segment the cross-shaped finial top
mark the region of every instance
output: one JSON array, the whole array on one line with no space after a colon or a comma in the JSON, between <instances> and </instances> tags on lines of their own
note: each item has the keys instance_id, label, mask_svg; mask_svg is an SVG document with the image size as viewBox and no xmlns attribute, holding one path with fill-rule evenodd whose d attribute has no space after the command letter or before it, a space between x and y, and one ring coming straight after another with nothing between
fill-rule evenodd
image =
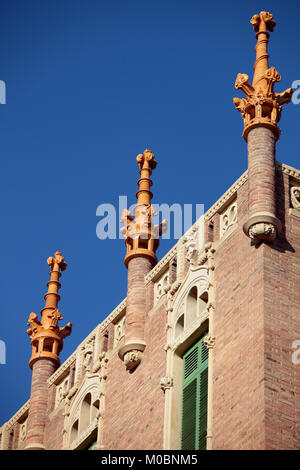
<instances>
[{"instance_id":1,"label":"cross-shaped finial top","mask_svg":"<svg viewBox=\"0 0 300 470\"><path fill-rule=\"evenodd\" d=\"M264 30L268 29L272 33L276 24L275 20L273 20L273 16L272 14L268 12L263 11L258 14L260 15L256 14L251 18L250 22L253 26L255 32L259 32L260 30Z\"/></svg>"},{"instance_id":2,"label":"cross-shaped finial top","mask_svg":"<svg viewBox=\"0 0 300 470\"><path fill-rule=\"evenodd\" d=\"M67 265L67 263L65 262L61 252L57 251L56 253L55 251L54 257L49 257L47 260L47 262L51 269L51 271L56 270L54 271L59 271L59 268L62 272L63 271L66 269Z\"/></svg>"},{"instance_id":3,"label":"cross-shaped finial top","mask_svg":"<svg viewBox=\"0 0 300 470\"><path fill-rule=\"evenodd\" d=\"M146 149L143 153L138 155L136 158L137 161L139 165L139 167L140 171L143 167L145 162L148 162L149 166L151 169L155 169L157 165L157 163L155 159L155 156L150 150Z\"/></svg>"}]
</instances>

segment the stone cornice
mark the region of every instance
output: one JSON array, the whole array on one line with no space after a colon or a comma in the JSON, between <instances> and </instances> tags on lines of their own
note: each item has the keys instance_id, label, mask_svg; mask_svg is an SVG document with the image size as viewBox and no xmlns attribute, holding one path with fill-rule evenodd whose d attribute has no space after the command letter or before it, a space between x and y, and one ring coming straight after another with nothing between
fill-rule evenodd
<instances>
[{"instance_id":1,"label":"stone cornice","mask_svg":"<svg viewBox=\"0 0 300 470\"><path fill-rule=\"evenodd\" d=\"M248 179L248 170L246 170L218 200L205 212L204 217L205 221L209 221L215 214L222 211L223 209L234 196L236 192ZM173 247L156 265L145 278L145 283L147 284L151 281L155 281L164 271L167 263L177 254L178 243L186 236L186 232L177 242ZM292 167L277 161L276 164L276 169L295 178L300 180L300 171ZM197 222L187 231L189 232L194 226Z\"/></svg>"},{"instance_id":2,"label":"stone cornice","mask_svg":"<svg viewBox=\"0 0 300 470\"><path fill-rule=\"evenodd\" d=\"M83 340L72 354L57 370L47 381L49 386L56 382L64 373L76 359L76 352L81 349L85 347L96 335L98 330L99 334L106 329L110 323L113 323L114 321L126 307L126 297L94 330Z\"/></svg>"},{"instance_id":3,"label":"stone cornice","mask_svg":"<svg viewBox=\"0 0 300 470\"><path fill-rule=\"evenodd\" d=\"M276 161L276 169L281 172L293 177L294 178L300 180L300 171L290 166L280 162Z\"/></svg>"},{"instance_id":4,"label":"stone cornice","mask_svg":"<svg viewBox=\"0 0 300 470\"><path fill-rule=\"evenodd\" d=\"M161 274L165 267L168 262L176 255L178 242L173 246L173 247L155 266L150 272L149 274L145 276L145 283L148 284L149 282L154 280Z\"/></svg>"},{"instance_id":5,"label":"stone cornice","mask_svg":"<svg viewBox=\"0 0 300 470\"><path fill-rule=\"evenodd\" d=\"M28 400L12 417L9 421L3 424L2 429L5 425L7 429L11 427L28 411L30 403L30 400Z\"/></svg>"},{"instance_id":6,"label":"stone cornice","mask_svg":"<svg viewBox=\"0 0 300 470\"><path fill-rule=\"evenodd\" d=\"M233 184L213 205L205 214L204 216L206 221L210 220L217 212L221 211L223 207L227 204L230 199L243 184L247 181L248 177L248 170L246 170Z\"/></svg>"}]
</instances>

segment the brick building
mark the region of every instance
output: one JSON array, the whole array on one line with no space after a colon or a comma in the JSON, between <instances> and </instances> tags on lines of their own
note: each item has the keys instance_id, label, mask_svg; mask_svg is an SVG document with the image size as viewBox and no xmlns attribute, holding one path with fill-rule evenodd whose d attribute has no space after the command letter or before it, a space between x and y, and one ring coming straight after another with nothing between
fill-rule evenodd
<instances>
[{"instance_id":1,"label":"brick building","mask_svg":"<svg viewBox=\"0 0 300 470\"><path fill-rule=\"evenodd\" d=\"M283 105L291 100L292 89L276 94L272 88L281 76L274 67L269 68L267 48L269 36L275 25L272 15L262 12L251 19L257 38L256 59L252 86L246 74L238 74L235 87L245 92L246 98L234 98L234 103L244 119L243 135L248 147L248 169L187 232L158 263L155 254L161 234L167 225L164 221L157 227L152 224L151 175L156 166L154 155L148 150L136 157L141 174L134 217L126 211L123 215L128 281L127 297L89 335L63 364L58 361L64 338L71 333L71 324L59 328L60 313L58 309L60 277L67 264L59 251L49 259L50 279L41 318L32 313L28 320L32 351L30 362L32 381L30 400L0 429L0 449L190 449L300 449L300 366L295 359L295 340L300 339L300 171L275 160L275 146L280 134L278 125Z\"/></svg>"}]
</instances>

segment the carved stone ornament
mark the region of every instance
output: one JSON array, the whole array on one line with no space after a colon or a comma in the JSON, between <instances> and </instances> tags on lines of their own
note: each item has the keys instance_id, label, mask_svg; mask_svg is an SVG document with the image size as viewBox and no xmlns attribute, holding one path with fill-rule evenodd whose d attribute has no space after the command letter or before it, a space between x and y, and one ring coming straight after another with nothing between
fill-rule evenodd
<instances>
[{"instance_id":1,"label":"carved stone ornament","mask_svg":"<svg viewBox=\"0 0 300 470\"><path fill-rule=\"evenodd\" d=\"M269 31L272 32L276 24L273 19L273 15L268 12L263 11L258 15L254 15L250 21L253 26L256 33L257 40L256 51L256 60L254 64L254 74L252 86L249 82L249 78L247 74L238 74L235 84L236 89L241 89L245 94L247 98L233 98L235 107L241 114L244 121L244 129L243 136L247 142L248 132L253 128L259 126L270 128L278 139L280 135L280 130L277 124L280 120L283 105L290 102L293 92L292 87L281 93L274 93L274 87L275 83L281 81L281 74L273 67L269 68L268 61L268 51Z\"/></svg>"},{"instance_id":2,"label":"carved stone ornament","mask_svg":"<svg viewBox=\"0 0 300 470\"><path fill-rule=\"evenodd\" d=\"M83 365L86 369L88 373L91 369L92 363L93 349L93 345L90 343L86 345L84 351L84 358Z\"/></svg>"},{"instance_id":3,"label":"carved stone ornament","mask_svg":"<svg viewBox=\"0 0 300 470\"><path fill-rule=\"evenodd\" d=\"M173 378L167 376L160 378L160 385L161 389L165 392L166 390L171 388L173 385Z\"/></svg>"},{"instance_id":4,"label":"carved stone ornament","mask_svg":"<svg viewBox=\"0 0 300 470\"><path fill-rule=\"evenodd\" d=\"M276 237L276 228L273 224L267 223L259 223L252 225L249 229L249 237L254 241L258 240L262 238L266 238L268 240L274 240Z\"/></svg>"},{"instance_id":5,"label":"carved stone ornament","mask_svg":"<svg viewBox=\"0 0 300 470\"><path fill-rule=\"evenodd\" d=\"M198 225L194 225L192 229L184 238L184 242L186 250L186 258L190 263L190 267L194 267L198 266L199 263L198 256L200 250L200 246L199 229Z\"/></svg>"},{"instance_id":6,"label":"carved stone ornament","mask_svg":"<svg viewBox=\"0 0 300 470\"><path fill-rule=\"evenodd\" d=\"M124 356L124 364L125 364L127 369L130 370L132 370L136 368L141 361L142 357L142 352L138 350L131 350L133 351L128 351Z\"/></svg>"},{"instance_id":7,"label":"carved stone ornament","mask_svg":"<svg viewBox=\"0 0 300 470\"><path fill-rule=\"evenodd\" d=\"M297 187L291 187L290 191L291 199L291 203L293 208L299 211L300 211L300 188L299 186Z\"/></svg>"},{"instance_id":8,"label":"carved stone ornament","mask_svg":"<svg viewBox=\"0 0 300 470\"><path fill-rule=\"evenodd\" d=\"M20 429L20 441L25 441L27 432L27 421L25 421L25 422L21 424Z\"/></svg>"},{"instance_id":9,"label":"carved stone ornament","mask_svg":"<svg viewBox=\"0 0 300 470\"><path fill-rule=\"evenodd\" d=\"M221 237L233 226L237 223L237 202L235 201L221 214L220 219L220 237Z\"/></svg>"},{"instance_id":10,"label":"carved stone ornament","mask_svg":"<svg viewBox=\"0 0 300 470\"><path fill-rule=\"evenodd\" d=\"M169 280L169 275L168 270L154 285L154 299L155 303L157 303L163 295L167 293L170 287Z\"/></svg>"},{"instance_id":11,"label":"carved stone ornament","mask_svg":"<svg viewBox=\"0 0 300 470\"><path fill-rule=\"evenodd\" d=\"M215 347L215 337L213 336L209 336L209 335L205 337L203 341L205 346L206 346L207 349L211 349Z\"/></svg>"}]
</instances>

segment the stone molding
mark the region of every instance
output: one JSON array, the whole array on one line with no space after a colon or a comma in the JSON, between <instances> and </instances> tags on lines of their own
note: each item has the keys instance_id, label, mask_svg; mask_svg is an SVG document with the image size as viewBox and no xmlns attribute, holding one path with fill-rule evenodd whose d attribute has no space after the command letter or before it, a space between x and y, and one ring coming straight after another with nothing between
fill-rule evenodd
<instances>
[{"instance_id":1,"label":"stone molding","mask_svg":"<svg viewBox=\"0 0 300 470\"><path fill-rule=\"evenodd\" d=\"M204 214L204 218L206 222L210 220L216 213L220 213L223 209L234 196L238 189L240 189L248 179L248 170L246 170L232 185ZM176 255L178 251L179 245L185 235L171 248L171 249L156 265L145 278L145 283L147 284L151 281L156 280L166 268L166 264ZM276 161L276 170L288 175L300 181L300 171L290 166L280 162ZM195 224L194 225L188 230L192 230Z\"/></svg>"},{"instance_id":2,"label":"stone molding","mask_svg":"<svg viewBox=\"0 0 300 470\"><path fill-rule=\"evenodd\" d=\"M216 213L219 213L228 202L235 194L240 187L248 180L248 170L246 170L233 184L216 202L205 214L204 216L206 221L210 220Z\"/></svg>"},{"instance_id":3,"label":"stone molding","mask_svg":"<svg viewBox=\"0 0 300 470\"><path fill-rule=\"evenodd\" d=\"M295 168L280 162L277 161L275 162L276 170L288 175L298 180L300 180L300 171L296 169Z\"/></svg>"},{"instance_id":4,"label":"stone molding","mask_svg":"<svg viewBox=\"0 0 300 470\"><path fill-rule=\"evenodd\" d=\"M150 273L145 276L145 283L147 284L151 281L155 281L162 273L163 270L165 270L165 267L170 260L176 255L178 242L177 242L171 250L162 258L150 272Z\"/></svg>"},{"instance_id":5,"label":"stone molding","mask_svg":"<svg viewBox=\"0 0 300 470\"><path fill-rule=\"evenodd\" d=\"M9 428L11 427L22 418L25 413L29 410L30 400L28 400L13 416L9 421L4 424ZM2 429L4 425L3 425L1 429Z\"/></svg>"}]
</instances>

